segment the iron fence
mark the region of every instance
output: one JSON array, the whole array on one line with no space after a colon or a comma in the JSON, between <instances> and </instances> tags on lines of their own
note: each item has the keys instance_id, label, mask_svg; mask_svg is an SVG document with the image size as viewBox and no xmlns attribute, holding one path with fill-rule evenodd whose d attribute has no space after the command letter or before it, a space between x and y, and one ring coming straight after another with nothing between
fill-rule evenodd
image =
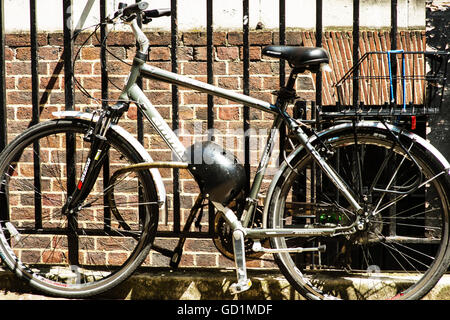
<instances>
[{"instance_id":1,"label":"iron fence","mask_svg":"<svg viewBox=\"0 0 450 320\"><path fill-rule=\"evenodd\" d=\"M63 22L64 50L62 54L62 58L55 67L54 74L59 74L64 68L65 110L73 110L75 102L74 96L73 67L74 30L71 24L64 23L72 18L73 0L63 0L63 9L62 16ZM38 31L36 19L36 0L29 0L30 14L30 30L31 62L32 118L29 125L38 123L41 112L41 106L45 104L46 91L39 100L38 53ZM5 52L4 1L0 0L0 132L0 151L4 148L7 142L8 127L7 126ZM242 71L243 79L243 94L250 94L250 64L249 19L250 5L249 0L242 1L243 65ZM205 0L206 12L206 48L207 82L212 84L214 78L213 59L214 46L213 42L214 30L213 0ZM181 232L180 201L180 176L179 169L174 169L173 176L173 230L159 233L163 237L178 236ZM178 33L178 3L183 0L171 0L171 47L170 51L171 59L171 71L178 73ZM360 0L353 0L353 61L358 61L359 57L360 35ZM108 99L108 71L105 67L107 60L107 51L103 46L100 52L101 68L101 97L105 104ZM316 0L316 15L315 36L316 46L323 46L323 15L324 5L322 0ZM172 97L172 127L175 131L180 128L179 109L180 104L178 86L172 85L171 89ZM397 0L391 0L391 26L390 30L391 50L397 50L397 39L395 35L398 33L397 18L398 7ZM279 0L279 45L286 45L286 0ZM207 231L190 233L187 237L210 237L213 231L214 211L210 206L209 211L209 227ZM207 98L207 129L214 129L214 103L212 95ZM250 176L250 156L249 137L245 136L244 145L244 166L248 176ZM316 93L315 98L315 105L322 105L322 77L320 73L315 78ZM138 112L137 121L137 136L139 141L143 143L144 135L143 115ZM243 127L245 132L249 129L250 117L249 108L243 106ZM279 66L279 84L283 87L285 79L285 62L281 60ZM103 20L107 15L106 0L100 0L100 16ZM357 103L359 95L359 86L354 84L353 97L353 104ZM285 132L284 128L280 134L280 149L284 149ZM101 42L107 35L106 26L102 25L100 31ZM353 73L358 74L359 65L355 64L353 68ZM46 89L51 89L53 83L49 82ZM312 119L316 119L320 114L312 114ZM35 210L40 210L38 205Z\"/></svg>"}]
</instances>

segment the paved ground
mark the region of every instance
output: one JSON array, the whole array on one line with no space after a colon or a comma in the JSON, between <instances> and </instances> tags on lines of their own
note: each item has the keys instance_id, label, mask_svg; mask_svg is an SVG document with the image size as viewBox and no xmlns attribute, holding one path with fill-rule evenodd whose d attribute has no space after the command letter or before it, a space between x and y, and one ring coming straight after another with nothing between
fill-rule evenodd
<instances>
[{"instance_id":1,"label":"paved ground","mask_svg":"<svg viewBox=\"0 0 450 320\"><path fill-rule=\"evenodd\" d=\"M248 270L253 283L252 288L239 296L234 296L229 293L229 287L235 280L235 271L220 269L183 269L175 271L168 269L145 269L135 274L122 284L96 299L139 300L222 300L263 300L290 300L303 299L288 284L286 280L275 270ZM0 300L60 300L45 296L39 293L31 292L27 285L18 281L11 272L0 269ZM450 300L450 273L442 278L436 287L424 298L430 300ZM345 284L346 288L351 290L351 278L350 282Z\"/></svg>"}]
</instances>

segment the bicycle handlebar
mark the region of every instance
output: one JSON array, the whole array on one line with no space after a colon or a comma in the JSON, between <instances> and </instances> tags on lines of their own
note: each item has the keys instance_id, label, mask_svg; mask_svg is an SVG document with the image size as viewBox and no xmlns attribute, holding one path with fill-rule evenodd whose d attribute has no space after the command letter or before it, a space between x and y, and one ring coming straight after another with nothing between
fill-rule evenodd
<instances>
[{"instance_id":1,"label":"bicycle handlebar","mask_svg":"<svg viewBox=\"0 0 450 320\"><path fill-rule=\"evenodd\" d=\"M162 9L145 10L148 6L148 2L140 2L128 6L124 3L119 3L118 11L115 12L112 18L107 18L107 23L113 23L115 19L120 19L129 23L131 26L136 39L139 45L139 49L138 53L140 56L142 58L146 56L148 50L149 44L148 38L144 34L136 21L137 15L142 14L142 23L148 23L154 18L171 15L171 9L166 8Z\"/></svg>"},{"instance_id":2,"label":"bicycle handlebar","mask_svg":"<svg viewBox=\"0 0 450 320\"><path fill-rule=\"evenodd\" d=\"M144 11L144 14L146 18L155 18L165 16L170 16L171 14L171 9L169 8L165 8L163 9L156 9Z\"/></svg>"},{"instance_id":3,"label":"bicycle handlebar","mask_svg":"<svg viewBox=\"0 0 450 320\"><path fill-rule=\"evenodd\" d=\"M125 17L129 17L134 14L137 14L143 11L148 8L148 3L146 2L140 2L138 3L132 4L127 6L122 9L122 15ZM122 3L120 3L119 5L119 9L120 7Z\"/></svg>"},{"instance_id":4,"label":"bicycle handlebar","mask_svg":"<svg viewBox=\"0 0 450 320\"><path fill-rule=\"evenodd\" d=\"M135 14L136 15L142 13L143 23L148 23L153 19L151 18L156 18L164 16L171 16L171 9L167 8L147 10L148 4L147 2L141 2L126 6L126 3L121 2L118 6L118 10L111 16L113 17L106 20L109 22L113 22L115 19L120 18L125 21L130 22L136 18Z\"/></svg>"}]
</instances>

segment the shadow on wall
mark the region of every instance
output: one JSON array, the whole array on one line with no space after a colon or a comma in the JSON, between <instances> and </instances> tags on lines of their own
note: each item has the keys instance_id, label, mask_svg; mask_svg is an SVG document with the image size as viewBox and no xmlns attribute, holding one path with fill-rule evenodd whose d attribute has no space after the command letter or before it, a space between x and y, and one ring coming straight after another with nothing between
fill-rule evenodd
<instances>
[{"instance_id":1,"label":"shadow on wall","mask_svg":"<svg viewBox=\"0 0 450 320\"><path fill-rule=\"evenodd\" d=\"M450 7L448 3L445 6L443 1L434 1L430 3L427 3L426 14L426 41L428 50L437 50L448 51L450 47L449 33L450 29ZM448 138L450 135L450 112L446 109L450 107L450 98L449 81L447 80L446 90L445 90L441 113L435 117L431 117L429 126L431 130L427 137L443 154L448 159L450 159L450 145L448 142ZM450 79L450 67L447 70L447 79Z\"/></svg>"}]
</instances>

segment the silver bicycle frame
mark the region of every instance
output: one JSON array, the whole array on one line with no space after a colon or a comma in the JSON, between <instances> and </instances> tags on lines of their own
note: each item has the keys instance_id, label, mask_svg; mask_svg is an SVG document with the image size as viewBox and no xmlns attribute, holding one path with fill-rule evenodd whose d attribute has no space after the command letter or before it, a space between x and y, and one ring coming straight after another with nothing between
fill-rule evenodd
<instances>
[{"instance_id":1,"label":"silver bicycle frame","mask_svg":"<svg viewBox=\"0 0 450 320\"><path fill-rule=\"evenodd\" d=\"M237 225L238 228L245 228L254 210L258 192L269 161L275 136L274 129L279 129L283 122L290 119L289 115L284 111L284 106L276 106L264 101L226 89L221 88L181 75L152 66L148 65L136 55L127 82L119 98L120 101L135 102L143 114L147 118L154 128L167 144L175 156L177 161L182 161L186 149L172 130L136 83L139 76L185 87L204 93L230 100L242 105L274 114L275 118L260 163L249 194L249 205L243 214L240 221ZM315 161L350 203L357 213L362 213L362 208L340 177L334 170L320 155L310 142L309 138L299 126L294 128L291 121L287 121L288 126ZM140 28L135 20L132 20L131 27L140 47L139 56L146 56L149 44L147 38ZM214 203L217 209L221 211L232 226L237 219L235 215L227 208L220 209L219 205ZM271 232L267 232L267 236L276 236ZM322 230L327 234L333 230Z\"/></svg>"},{"instance_id":2,"label":"silver bicycle frame","mask_svg":"<svg viewBox=\"0 0 450 320\"><path fill-rule=\"evenodd\" d=\"M177 74L152 66L145 64L143 60L135 58L128 81L119 99L123 101L134 101L158 133L165 141L176 157L178 161L182 161L185 149L179 139L136 83L136 80L139 76L185 87L201 92L233 101L240 104L277 115L269 135L263 157L260 162L258 172L252 185L250 195L255 198L260 187L262 179L268 164L275 136L274 131L280 127L286 114L283 115L281 109L267 102L242 94L229 90L221 88L190 78L186 76ZM345 184L308 141L309 137L298 127L295 132L304 146L310 153L322 169L330 178L342 193L352 204L356 212L361 212L362 209ZM243 215L242 221L246 221L253 208ZM253 201L257 199L252 198Z\"/></svg>"}]
</instances>

